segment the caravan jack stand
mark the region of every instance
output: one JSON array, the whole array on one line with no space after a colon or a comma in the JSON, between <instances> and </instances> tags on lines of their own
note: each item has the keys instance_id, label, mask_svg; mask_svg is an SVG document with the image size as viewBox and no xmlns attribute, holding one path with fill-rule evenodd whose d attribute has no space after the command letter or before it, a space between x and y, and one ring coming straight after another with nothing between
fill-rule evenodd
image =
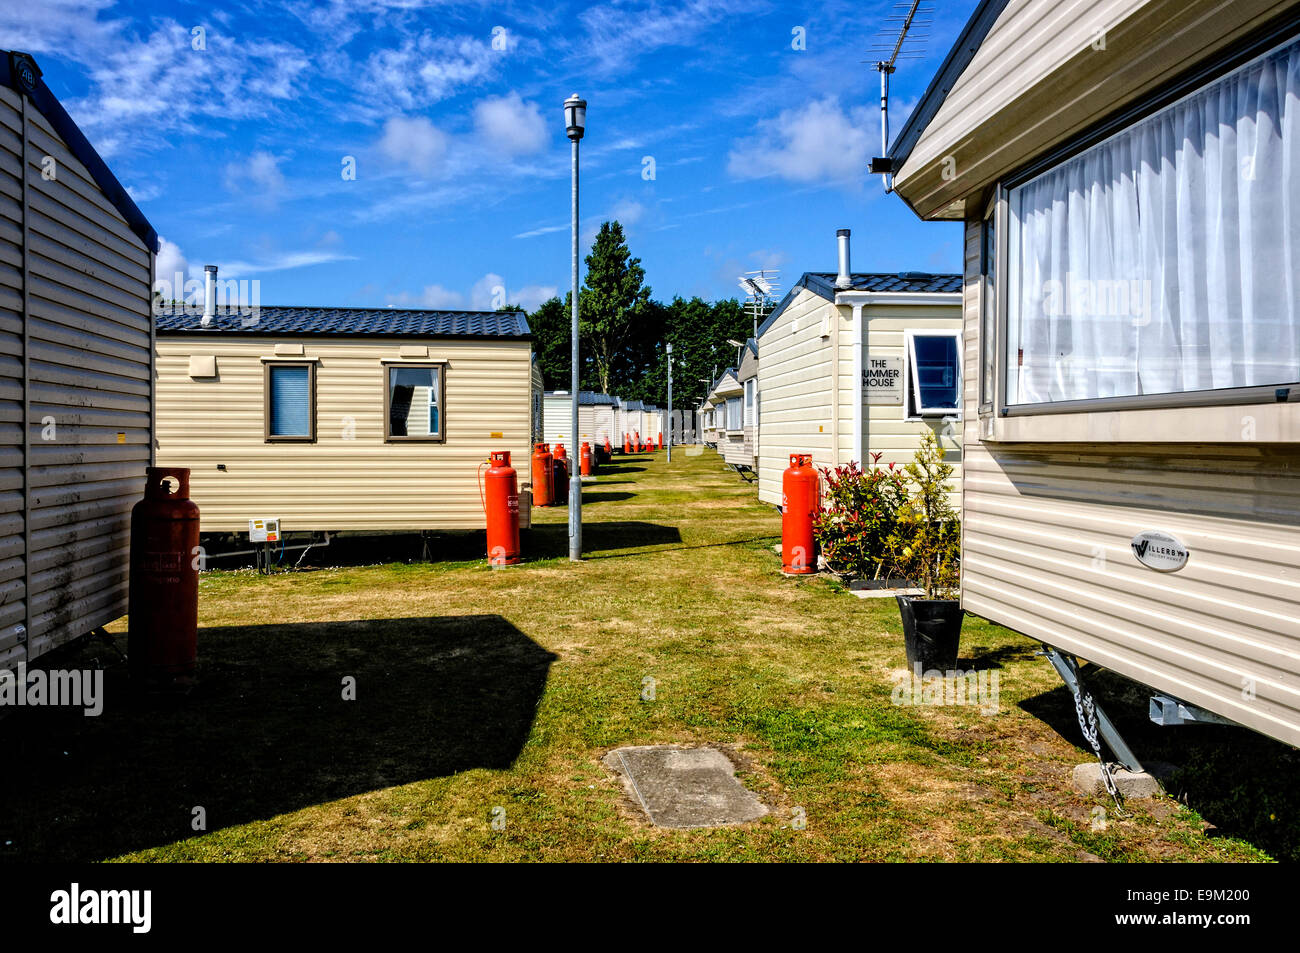
<instances>
[{"instance_id":1,"label":"caravan jack stand","mask_svg":"<svg viewBox=\"0 0 1300 953\"><path fill-rule=\"evenodd\" d=\"M1144 768L1100 706L1095 704L1080 678L1077 660L1060 652L1053 647L1043 644L1044 655L1057 671L1074 697L1077 710L1083 711L1085 705L1094 709L1096 722L1096 732L1121 764L1132 772L1142 772ZM1086 738L1089 732L1088 726L1080 724Z\"/></svg>"}]
</instances>

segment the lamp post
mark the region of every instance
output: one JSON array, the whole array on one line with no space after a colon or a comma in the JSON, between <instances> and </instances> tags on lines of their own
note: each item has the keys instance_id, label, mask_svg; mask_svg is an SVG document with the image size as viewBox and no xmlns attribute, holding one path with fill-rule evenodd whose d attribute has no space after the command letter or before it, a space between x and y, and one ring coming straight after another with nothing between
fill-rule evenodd
<instances>
[{"instance_id":1,"label":"lamp post","mask_svg":"<svg viewBox=\"0 0 1300 953\"><path fill-rule=\"evenodd\" d=\"M670 341L666 344L667 366L667 404L668 426L667 462L671 464L671 456L673 440L672 391L672 345Z\"/></svg>"},{"instance_id":2,"label":"lamp post","mask_svg":"<svg viewBox=\"0 0 1300 953\"><path fill-rule=\"evenodd\" d=\"M566 133L572 144L572 217L571 308L571 432L576 440L579 430L579 167L579 143L584 135L587 103L575 93L565 100L564 107ZM581 479L570 480L568 516L570 561L581 560Z\"/></svg>"}]
</instances>

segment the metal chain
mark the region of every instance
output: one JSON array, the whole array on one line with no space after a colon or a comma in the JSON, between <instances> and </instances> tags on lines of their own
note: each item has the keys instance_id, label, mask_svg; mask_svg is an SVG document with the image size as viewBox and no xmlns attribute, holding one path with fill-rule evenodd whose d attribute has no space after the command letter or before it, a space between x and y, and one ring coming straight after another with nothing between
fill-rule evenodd
<instances>
[{"instance_id":1,"label":"metal chain","mask_svg":"<svg viewBox=\"0 0 1300 953\"><path fill-rule=\"evenodd\" d=\"M1074 696L1077 717L1085 739L1098 757L1104 786L1114 802L1117 811L1122 811L1122 797L1115 782L1109 765L1103 756L1098 731L1094 701L1090 693L1085 689L1080 681Z\"/></svg>"}]
</instances>

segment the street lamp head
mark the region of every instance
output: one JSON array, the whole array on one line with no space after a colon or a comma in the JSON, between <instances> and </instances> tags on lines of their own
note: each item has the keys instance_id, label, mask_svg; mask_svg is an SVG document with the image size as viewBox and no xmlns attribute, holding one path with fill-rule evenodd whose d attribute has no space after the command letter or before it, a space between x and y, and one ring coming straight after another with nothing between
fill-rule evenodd
<instances>
[{"instance_id":1,"label":"street lamp head","mask_svg":"<svg viewBox=\"0 0 1300 953\"><path fill-rule=\"evenodd\" d=\"M735 347L743 347L745 343L734 339L727 339L727 343Z\"/></svg>"},{"instance_id":2,"label":"street lamp head","mask_svg":"<svg viewBox=\"0 0 1300 953\"><path fill-rule=\"evenodd\" d=\"M666 351L667 355L671 356L673 351L671 342L666 343Z\"/></svg>"},{"instance_id":3,"label":"street lamp head","mask_svg":"<svg viewBox=\"0 0 1300 953\"><path fill-rule=\"evenodd\" d=\"M577 141L584 137L587 103L575 93L565 100L564 106L566 133L570 140Z\"/></svg>"}]
</instances>

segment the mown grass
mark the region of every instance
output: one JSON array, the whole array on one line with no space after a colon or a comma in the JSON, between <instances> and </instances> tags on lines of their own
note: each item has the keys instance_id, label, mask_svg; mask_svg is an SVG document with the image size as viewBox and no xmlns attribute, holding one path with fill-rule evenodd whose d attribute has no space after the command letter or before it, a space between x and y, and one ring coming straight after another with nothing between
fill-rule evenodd
<instances>
[{"instance_id":1,"label":"mown grass","mask_svg":"<svg viewBox=\"0 0 1300 953\"><path fill-rule=\"evenodd\" d=\"M1297 856L1289 750L1230 728L1189 737L1146 726L1142 698L1121 680L1105 677L1107 707L1140 751L1184 765L1171 797L1131 804L1123 816L1072 791L1069 770L1086 759L1068 697L1032 642L980 619L966 620L961 664L1000 672L1001 709L989 716L972 707L903 707L891 703L892 677L903 665L901 629L893 600L858 600L831 579L786 579L773 552L780 518L712 454L678 450L670 468L662 453L621 459L587 489L585 562L568 563L564 510L538 511L526 566L490 571L480 558L481 538L440 538L436 561L348 565L345 547L311 554L335 565L264 577L229 570L206 573L201 581L200 688L182 703L131 701L119 661L102 645L58 661L64 667L97 658L109 666L109 707L99 719L30 708L0 723L0 741L26 771L8 773L0 789L10 810L0 822L0 857L153 860L710 860L1235 861ZM710 744L726 748L772 813L753 825L675 832L648 827L599 758L612 747L653 743ZM193 831L194 807L205 808L207 830ZM341 698L345 678L355 678L356 701Z\"/></svg>"}]
</instances>

